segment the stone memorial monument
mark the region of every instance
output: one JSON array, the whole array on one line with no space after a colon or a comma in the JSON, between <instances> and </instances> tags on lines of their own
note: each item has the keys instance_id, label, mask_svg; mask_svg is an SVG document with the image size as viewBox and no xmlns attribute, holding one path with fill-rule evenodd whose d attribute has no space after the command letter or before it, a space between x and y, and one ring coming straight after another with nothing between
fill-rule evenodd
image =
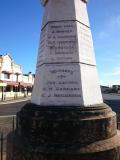
<instances>
[{"instance_id":1,"label":"stone memorial monument","mask_svg":"<svg viewBox=\"0 0 120 160\"><path fill-rule=\"evenodd\" d=\"M7 160L120 160L120 133L117 129L116 120L116 114L112 111L110 107L103 103L97 72L92 37L86 6L87 4L87 0L41 0L42 4L45 8L45 11L42 26L36 71L35 84L33 90L31 103L26 105L22 109L17 115L17 123L16 132L8 134L7 155Z\"/></svg>"}]
</instances>

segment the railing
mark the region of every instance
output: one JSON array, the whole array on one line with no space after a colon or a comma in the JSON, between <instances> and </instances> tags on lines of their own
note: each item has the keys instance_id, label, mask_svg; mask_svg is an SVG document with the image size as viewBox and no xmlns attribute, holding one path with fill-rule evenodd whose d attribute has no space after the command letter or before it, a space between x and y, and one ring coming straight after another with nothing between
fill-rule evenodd
<instances>
[{"instance_id":1,"label":"railing","mask_svg":"<svg viewBox=\"0 0 120 160\"><path fill-rule=\"evenodd\" d=\"M1 116L0 119L0 160L6 160L6 152L7 138L8 133L15 130L16 126L16 116Z\"/></svg>"}]
</instances>

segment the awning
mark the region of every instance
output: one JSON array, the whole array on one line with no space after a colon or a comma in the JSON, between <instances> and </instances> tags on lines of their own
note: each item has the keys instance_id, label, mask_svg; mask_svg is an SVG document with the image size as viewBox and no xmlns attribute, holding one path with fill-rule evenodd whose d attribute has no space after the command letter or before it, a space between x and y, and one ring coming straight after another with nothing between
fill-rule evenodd
<instances>
[{"instance_id":1,"label":"awning","mask_svg":"<svg viewBox=\"0 0 120 160\"><path fill-rule=\"evenodd\" d=\"M17 82L9 81L5 82L8 84L6 85L14 86L18 86L20 84Z\"/></svg>"},{"instance_id":2,"label":"awning","mask_svg":"<svg viewBox=\"0 0 120 160\"><path fill-rule=\"evenodd\" d=\"M1 83L0 81L0 87L4 87L7 86L7 83Z\"/></svg>"},{"instance_id":3,"label":"awning","mask_svg":"<svg viewBox=\"0 0 120 160\"><path fill-rule=\"evenodd\" d=\"M8 71L3 70L2 73L6 73L11 74L14 72L10 71L12 72Z\"/></svg>"},{"instance_id":4,"label":"awning","mask_svg":"<svg viewBox=\"0 0 120 160\"><path fill-rule=\"evenodd\" d=\"M30 83L28 83L20 82L20 85L24 87L31 87L34 86Z\"/></svg>"},{"instance_id":5,"label":"awning","mask_svg":"<svg viewBox=\"0 0 120 160\"><path fill-rule=\"evenodd\" d=\"M9 85L12 86L18 86L19 84L19 82L10 81L0 80L0 84L3 84L5 86Z\"/></svg>"},{"instance_id":6,"label":"awning","mask_svg":"<svg viewBox=\"0 0 120 160\"><path fill-rule=\"evenodd\" d=\"M32 87L33 85L34 84L21 82L7 81L2 81L4 80L1 81L0 79L0 86L8 86L6 85L15 86L19 86L28 87Z\"/></svg>"},{"instance_id":7,"label":"awning","mask_svg":"<svg viewBox=\"0 0 120 160\"><path fill-rule=\"evenodd\" d=\"M13 74L20 75L23 73L16 72Z\"/></svg>"}]
</instances>

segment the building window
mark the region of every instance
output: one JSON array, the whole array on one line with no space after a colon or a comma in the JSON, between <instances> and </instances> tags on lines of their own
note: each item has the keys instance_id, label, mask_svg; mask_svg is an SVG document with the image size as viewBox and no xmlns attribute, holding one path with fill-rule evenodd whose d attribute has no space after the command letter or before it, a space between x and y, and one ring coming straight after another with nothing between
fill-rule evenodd
<instances>
[{"instance_id":1,"label":"building window","mask_svg":"<svg viewBox=\"0 0 120 160\"><path fill-rule=\"evenodd\" d=\"M13 92L20 92L20 88L17 86L13 86Z\"/></svg>"},{"instance_id":2,"label":"building window","mask_svg":"<svg viewBox=\"0 0 120 160\"><path fill-rule=\"evenodd\" d=\"M11 86L7 85L9 86L6 86L6 90L4 91L9 92L11 91Z\"/></svg>"},{"instance_id":3,"label":"building window","mask_svg":"<svg viewBox=\"0 0 120 160\"><path fill-rule=\"evenodd\" d=\"M6 79L10 79L10 74L6 73L4 73L4 78Z\"/></svg>"}]
</instances>

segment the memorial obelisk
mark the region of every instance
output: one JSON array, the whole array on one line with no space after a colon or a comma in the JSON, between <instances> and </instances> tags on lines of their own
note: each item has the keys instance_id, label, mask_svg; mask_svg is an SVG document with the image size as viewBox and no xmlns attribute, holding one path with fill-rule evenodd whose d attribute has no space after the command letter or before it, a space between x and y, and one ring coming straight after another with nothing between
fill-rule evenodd
<instances>
[{"instance_id":1,"label":"memorial obelisk","mask_svg":"<svg viewBox=\"0 0 120 160\"><path fill-rule=\"evenodd\" d=\"M116 120L116 114L112 111L110 107L103 103L97 72L92 37L87 11L87 0L42 0L42 4L45 8L45 11L42 25L40 43L38 53L38 57L36 71L35 84L33 90L31 103L24 106L21 111L17 115L17 126L16 131L11 133L8 135L7 156L7 160L120 160L120 133L117 129Z\"/></svg>"},{"instance_id":2,"label":"memorial obelisk","mask_svg":"<svg viewBox=\"0 0 120 160\"><path fill-rule=\"evenodd\" d=\"M103 103L96 69L96 65L94 52L92 39L90 27L87 12L86 6L87 0L58 0L60 1L52 0L47 1L42 1L43 5L45 5L45 12L42 25L41 36L38 58L37 64L36 75L35 83L33 91L32 102L39 105L52 106L88 106Z\"/></svg>"}]
</instances>

